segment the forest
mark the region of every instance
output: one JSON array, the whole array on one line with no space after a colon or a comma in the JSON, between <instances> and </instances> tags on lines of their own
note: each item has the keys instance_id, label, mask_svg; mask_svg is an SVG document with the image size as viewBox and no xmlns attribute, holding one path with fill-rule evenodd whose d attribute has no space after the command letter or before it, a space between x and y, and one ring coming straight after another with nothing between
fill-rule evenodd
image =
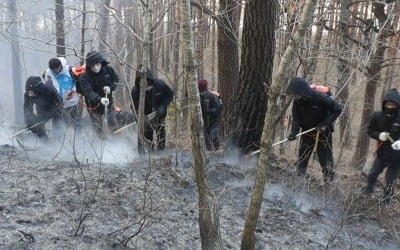
<instances>
[{"instance_id":1,"label":"forest","mask_svg":"<svg viewBox=\"0 0 400 250\"><path fill-rule=\"evenodd\" d=\"M3 97L0 101L0 249L344 249L400 249L400 207L398 173L390 206L380 198L385 191L384 173L379 177L374 194L366 196L360 194L380 145L366 131L374 113L382 110L385 96L389 90L399 88L400 1L391 0L47 0L5 0L0 2L0 55ZM120 77L113 92L113 105L133 114L135 121L120 133L98 139L91 126L90 109L83 104L82 130L67 126L56 135L54 125L45 124L50 140L41 142L26 123L24 96L27 79L31 76L42 76L48 67L50 58L64 57L71 67L87 65L88 52L99 52ZM294 123L292 99L287 90L292 77L302 78L308 83L329 87L333 99L342 110L334 124L332 139L335 179L327 183L315 154L310 159L307 178L296 175L297 152L301 144L300 140L286 141ZM166 144L164 150L155 150L146 138L147 116L144 99L149 75L164 81L174 94L165 114ZM209 89L219 93L222 103L218 127L219 149L209 150L204 132L209 120L205 120L198 84L202 79L207 80ZM131 92L135 87L141 90L138 108ZM400 169L399 162L392 167Z\"/></svg>"}]
</instances>

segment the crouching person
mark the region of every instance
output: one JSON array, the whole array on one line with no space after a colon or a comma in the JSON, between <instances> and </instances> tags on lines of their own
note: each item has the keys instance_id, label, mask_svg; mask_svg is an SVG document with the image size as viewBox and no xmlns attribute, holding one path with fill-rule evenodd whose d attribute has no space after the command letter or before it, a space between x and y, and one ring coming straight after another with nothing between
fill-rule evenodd
<instances>
[{"instance_id":1,"label":"crouching person","mask_svg":"<svg viewBox=\"0 0 400 250\"><path fill-rule=\"evenodd\" d=\"M48 120L52 119L52 125L53 129L61 129L62 117L61 113L62 107L62 102L57 92L54 88L51 83L43 83L42 79L38 76L30 76L27 80L25 85L24 102L23 109L24 107L24 115L26 127L38 136L41 140L47 141L48 137L45 130L45 124Z\"/></svg>"},{"instance_id":2,"label":"crouching person","mask_svg":"<svg viewBox=\"0 0 400 250\"><path fill-rule=\"evenodd\" d=\"M144 112L146 116L156 111L156 117L150 122L145 122L144 135L145 138L152 142L152 148L156 150L164 150L166 143L166 138L165 119L167 115L167 109L173 98L174 92L170 87L164 80L154 77L149 70L146 74L147 82L148 86L146 87L145 94L145 103ZM136 112L138 112L139 108L140 94L140 78L143 73L137 72L135 83L134 87L132 89L131 94ZM152 139L155 131L156 135L156 141Z\"/></svg>"},{"instance_id":3,"label":"crouching person","mask_svg":"<svg viewBox=\"0 0 400 250\"><path fill-rule=\"evenodd\" d=\"M391 89L385 96L382 105L382 111L375 112L372 117L368 127L368 135L378 141L378 147L376 157L369 172L367 180L367 184L363 189L363 194L371 194L374 190L374 186L380 173L386 168L385 185L383 197L385 202L389 203L390 199L393 195L395 182L398 176L400 168L400 117L399 113L400 103L400 95L396 89Z\"/></svg>"}]
</instances>

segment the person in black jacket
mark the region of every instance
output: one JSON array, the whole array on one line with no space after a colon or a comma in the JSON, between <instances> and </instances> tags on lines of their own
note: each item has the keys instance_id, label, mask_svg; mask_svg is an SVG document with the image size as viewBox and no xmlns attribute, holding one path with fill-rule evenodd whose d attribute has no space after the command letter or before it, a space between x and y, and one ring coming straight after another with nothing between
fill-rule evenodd
<instances>
[{"instance_id":1,"label":"person in black jacket","mask_svg":"<svg viewBox=\"0 0 400 250\"><path fill-rule=\"evenodd\" d=\"M400 104L400 95L396 89L390 89L385 96L382 105L382 111L374 112L368 127L368 135L372 138L378 141L378 145L377 154L368 175L367 184L363 189L364 194L371 194L374 190L374 186L380 173L386 168L384 195L384 200L389 202L394 191L393 188L399 173L400 167L400 116L399 112Z\"/></svg>"},{"instance_id":2,"label":"person in black jacket","mask_svg":"<svg viewBox=\"0 0 400 250\"><path fill-rule=\"evenodd\" d=\"M30 76L27 80L25 84L24 103L23 107L24 111L24 115L26 126L30 130L34 133L41 139L47 142L48 138L45 129L45 123L51 119L52 123L53 129L59 129L62 121L62 117L61 113L62 109L62 103L61 99L56 90L53 86L51 82L43 83L42 79L38 76Z\"/></svg>"},{"instance_id":3,"label":"person in black jacket","mask_svg":"<svg viewBox=\"0 0 400 250\"><path fill-rule=\"evenodd\" d=\"M208 90L208 82L204 79L200 79L198 82L198 87L200 94L201 107L202 111L202 115L204 123L204 130L206 146L207 150L219 150L219 128L220 114L222 106L221 100L219 100L217 96Z\"/></svg>"},{"instance_id":4,"label":"person in black jacket","mask_svg":"<svg viewBox=\"0 0 400 250\"><path fill-rule=\"evenodd\" d=\"M97 133L102 137L104 136L103 121L106 108L108 113L106 120L110 129L114 129L116 125L113 109L113 92L116 88L116 84L120 79L113 69L97 50L87 53L86 60L86 71L80 75L79 80L82 93L84 96L88 112Z\"/></svg>"},{"instance_id":5,"label":"person in black jacket","mask_svg":"<svg viewBox=\"0 0 400 250\"><path fill-rule=\"evenodd\" d=\"M316 127L316 129L301 136L299 151L299 157L297 165L297 175L306 175L306 171L309 159L314 150L317 154L322 169L324 181L331 181L334 177L334 172L333 168L334 164L332 152L332 141L333 123L341 113L342 110L338 103L331 97L325 94L312 89L304 79L295 77L291 79L287 90L287 94L292 95L294 99L292 106L292 123L291 132L288 137L288 141L295 140L300 130L305 131Z\"/></svg>"},{"instance_id":6,"label":"person in black jacket","mask_svg":"<svg viewBox=\"0 0 400 250\"><path fill-rule=\"evenodd\" d=\"M145 125L144 134L145 138L152 142L152 149L162 150L165 148L166 140L165 119L167 115L167 107L171 102L173 98L174 93L170 86L166 84L163 80L154 77L149 70L145 74L147 78L147 84L145 96L145 104L144 111L145 115L148 115L156 110L156 117L150 122L152 123L146 122ZM137 113L139 109L140 91L140 77L144 74L138 71L137 73L134 87L132 89L131 94L134 104ZM153 141L153 133L156 132L157 138L156 142Z\"/></svg>"}]
</instances>

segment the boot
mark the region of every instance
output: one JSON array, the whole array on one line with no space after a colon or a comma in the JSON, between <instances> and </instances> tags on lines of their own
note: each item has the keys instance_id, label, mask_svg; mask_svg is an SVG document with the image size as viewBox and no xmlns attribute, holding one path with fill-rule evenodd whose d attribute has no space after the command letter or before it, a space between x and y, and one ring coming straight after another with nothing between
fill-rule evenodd
<instances>
[{"instance_id":1,"label":"boot","mask_svg":"<svg viewBox=\"0 0 400 250\"><path fill-rule=\"evenodd\" d=\"M323 176L323 180L325 183L333 181L334 177L334 172L325 167L322 168Z\"/></svg>"},{"instance_id":2,"label":"boot","mask_svg":"<svg viewBox=\"0 0 400 250\"><path fill-rule=\"evenodd\" d=\"M365 195L369 195L373 193L374 189L373 186L369 185L367 185L363 187L361 191L361 194Z\"/></svg>"}]
</instances>

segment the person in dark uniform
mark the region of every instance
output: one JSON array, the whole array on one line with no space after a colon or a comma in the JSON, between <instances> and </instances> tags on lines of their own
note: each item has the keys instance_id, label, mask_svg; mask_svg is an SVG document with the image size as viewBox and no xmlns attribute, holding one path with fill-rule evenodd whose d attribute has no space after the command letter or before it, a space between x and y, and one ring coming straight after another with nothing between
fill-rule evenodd
<instances>
[{"instance_id":1,"label":"person in dark uniform","mask_svg":"<svg viewBox=\"0 0 400 250\"><path fill-rule=\"evenodd\" d=\"M80 75L79 82L83 96L84 95L87 108L89 114L96 131L100 137L104 137L105 133L103 126L104 116L107 110L108 115L105 118L110 129L113 130L116 125L113 109L113 92L116 88L116 84L120 79L113 69L97 50L87 53L86 60L86 71Z\"/></svg>"},{"instance_id":2,"label":"person in dark uniform","mask_svg":"<svg viewBox=\"0 0 400 250\"><path fill-rule=\"evenodd\" d=\"M47 141L48 137L45 130L45 124L48 120L52 120L52 129L59 129L62 122L62 117L61 112L63 108L62 100L53 86L51 82L45 83L42 80L39 76L30 76L27 80L25 84L24 103L23 107L26 126L31 131L36 134L41 140Z\"/></svg>"},{"instance_id":3,"label":"person in dark uniform","mask_svg":"<svg viewBox=\"0 0 400 250\"><path fill-rule=\"evenodd\" d=\"M305 131L316 127L316 129L301 136L297 166L297 175L306 175L307 166L311 155L314 150L317 153L319 162L321 166L324 180L325 182L334 180L334 172L333 168L334 164L332 150L332 135L334 128L333 123L341 113L342 109L334 99L328 95L315 90L311 89L308 82L301 78L294 77L290 81L286 94L292 95L294 99L292 106L292 123L291 132L288 137L289 141L296 139L300 130Z\"/></svg>"},{"instance_id":4,"label":"person in dark uniform","mask_svg":"<svg viewBox=\"0 0 400 250\"><path fill-rule=\"evenodd\" d=\"M200 94L201 107L202 111L202 115L204 123L204 130L206 146L207 150L218 150L220 145L219 138L219 134L220 114L222 106L222 102L217 95L212 92L208 90L208 82L204 79L200 79L198 82L198 87Z\"/></svg>"},{"instance_id":5,"label":"person in dark uniform","mask_svg":"<svg viewBox=\"0 0 400 250\"><path fill-rule=\"evenodd\" d=\"M368 135L378 141L378 147L374 161L368 175L367 184L363 189L363 194L371 194L374 190L374 186L380 173L386 168L384 195L383 197L385 202L390 202L390 199L393 195L395 182L398 176L400 168L400 116L399 112L400 106L400 95L396 89L391 89L386 94L382 103L382 111L374 112L368 127Z\"/></svg>"},{"instance_id":6,"label":"person in dark uniform","mask_svg":"<svg viewBox=\"0 0 400 250\"><path fill-rule=\"evenodd\" d=\"M150 122L146 122L145 125L144 134L145 138L152 142L152 149L162 150L165 148L166 140L165 119L167 115L167 109L173 98L174 94L173 90L170 86L166 84L164 80L153 77L152 73L148 70L145 74L147 78L147 82L148 86L146 87L145 100L144 114L147 115L155 111L157 116ZM137 72L135 83L134 87L132 89L131 94L136 112L138 112L139 107L140 95L140 78L143 73ZM153 139L153 135L155 131L157 137L155 142Z\"/></svg>"}]
</instances>

